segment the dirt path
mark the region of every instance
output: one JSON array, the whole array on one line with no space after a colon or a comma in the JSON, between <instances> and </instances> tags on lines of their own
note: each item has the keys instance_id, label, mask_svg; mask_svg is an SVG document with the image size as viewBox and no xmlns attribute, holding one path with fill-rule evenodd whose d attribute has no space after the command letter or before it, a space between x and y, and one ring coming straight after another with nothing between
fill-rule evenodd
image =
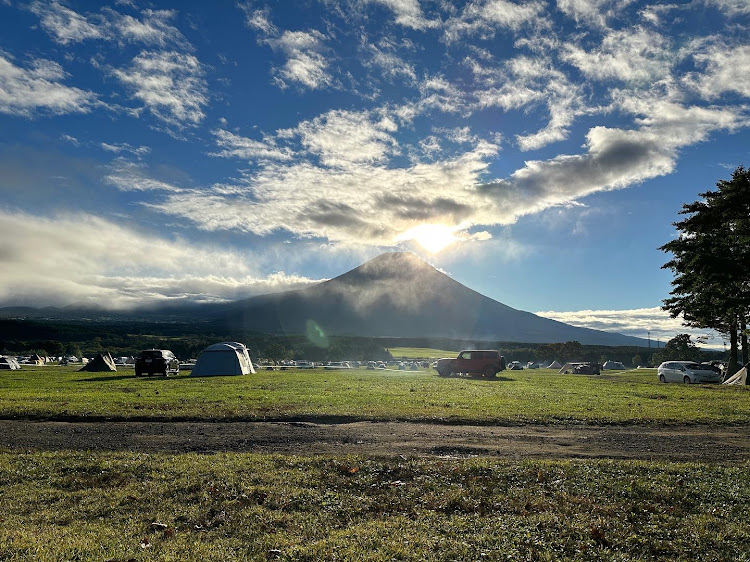
<instances>
[{"instance_id":1,"label":"dirt path","mask_svg":"<svg viewBox=\"0 0 750 562\"><path fill-rule=\"evenodd\" d=\"M647 427L643 426L491 426L449 425L397 422L314 423L308 422L172 422L106 422L90 423L15 421L0 420L0 450L22 451L33 450L111 450L179 453L184 452L235 451L292 454L356 454L375 455L498 456L512 459L527 458L601 458L717 462L750 462L750 428L743 426L718 427L696 426Z\"/></svg>"}]
</instances>

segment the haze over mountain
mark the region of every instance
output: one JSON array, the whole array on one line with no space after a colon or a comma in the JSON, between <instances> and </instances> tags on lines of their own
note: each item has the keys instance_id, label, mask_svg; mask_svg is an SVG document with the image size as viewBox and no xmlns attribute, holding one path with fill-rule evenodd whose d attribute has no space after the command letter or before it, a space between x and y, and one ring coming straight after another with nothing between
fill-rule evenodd
<instances>
[{"instance_id":1,"label":"haze over mountain","mask_svg":"<svg viewBox=\"0 0 750 562\"><path fill-rule=\"evenodd\" d=\"M233 327L287 334L319 333L327 335L346 335L419 338L424 337L536 343L574 341L595 345L645 345L645 341L639 338L573 326L515 309L473 291L434 268L413 254L393 252L383 254L340 276L305 289L261 296L222 305L206 305L205 311L215 318L222 317Z\"/></svg>"},{"instance_id":2,"label":"haze over mountain","mask_svg":"<svg viewBox=\"0 0 750 562\"><path fill-rule=\"evenodd\" d=\"M540 343L578 341L583 344L618 346L624 345L643 346L648 342L640 338L574 326L515 309L472 290L439 271L411 252L384 253L345 274L304 289L263 295L222 304L174 304L125 312L72 305L61 308L12 307L0 309L0 315L59 318L174 320L185 322L209 322L221 330L233 333L250 331L280 334L306 334L313 339L329 336L345 336L424 338L444 338L465 340Z\"/></svg>"}]
</instances>

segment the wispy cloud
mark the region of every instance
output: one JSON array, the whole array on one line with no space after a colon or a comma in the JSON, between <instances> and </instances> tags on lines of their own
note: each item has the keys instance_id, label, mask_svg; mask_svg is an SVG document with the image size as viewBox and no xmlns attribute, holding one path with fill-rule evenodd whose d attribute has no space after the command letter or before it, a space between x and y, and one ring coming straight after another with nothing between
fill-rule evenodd
<instances>
[{"instance_id":1,"label":"wispy cloud","mask_svg":"<svg viewBox=\"0 0 750 562\"><path fill-rule=\"evenodd\" d=\"M379 4L386 7L391 10L395 17L395 22L400 25L417 30L438 27L442 22L425 18L420 5L419 0L367 0L372 4Z\"/></svg>"},{"instance_id":2,"label":"wispy cloud","mask_svg":"<svg viewBox=\"0 0 750 562\"><path fill-rule=\"evenodd\" d=\"M671 318L669 314L659 307L625 310L585 310L564 312L552 311L541 311L534 314L576 326L619 333L646 339L650 336L653 348L662 347L671 339L677 335L687 333L700 340L705 345L712 347L720 347L723 340L721 336L711 331L694 329L683 326L681 318Z\"/></svg>"},{"instance_id":3,"label":"wispy cloud","mask_svg":"<svg viewBox=\"0 0 750 562\"><path fill-rule=\"evenodd\" d=\"M67 77L60 64L44 59L32 59L29 68L18 66L0 50L0 112L17 116L30 117L47 114L88 113L98 101L95 93L74 87L67 86L61 83Z\"/></svg>"},{"instance_id":4,"label":"wispy cloud","mask_svg":"<svg viewBox=\"0 0 750 562\"><path fill-rule=\"evenodd\" d=\"M116 41L127 43L136 43L164 47L171 45L185 47L189 45L183 34L171 23L177 12L170 10L143 10L139 17L121 13L111 8L105 7L99 12L79 13L55 0L49 2L35 1L30 4L29 9L39 17L42 28L50 34L55 41L63 45L91 40Z\"/></svg>"},{"instance_id":5,"label":"wispy cloud","mask_svg":"<svg viewBox=\"0 0 750 562\"><path fill-rule=\"evenodd\" d=\"M142 102L149 112L166 124L178 127L193 126L201 122L205 116L203 109L208 103L208 88L205 80L203 67L195 56L173 51L166 52L144 51L134 58L130 67L121 69L117 68L112 70L112 74L132 91L132 96Z\"/></svg>"}]
</instances>

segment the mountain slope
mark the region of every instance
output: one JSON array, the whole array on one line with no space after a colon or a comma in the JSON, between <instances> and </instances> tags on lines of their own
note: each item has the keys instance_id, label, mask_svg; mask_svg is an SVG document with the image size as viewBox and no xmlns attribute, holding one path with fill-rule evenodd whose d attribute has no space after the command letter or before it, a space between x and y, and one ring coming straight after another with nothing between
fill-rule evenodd
<instances>
[{"instance_id":1,"label":"mountain slope","mask_svg":"<svg viewBox=\"0 0 750 562\"><path fill-rule=\"evenodd\" d=\"M437 337L483 341L510 341L534 343L574 341L595 345L645 345L643 339L573 326L512 308L469 289L410 253L388 253L383 254L340 276L306 289L256 297L206 309L207 315L227 321L232 328L291 334L301 334L318 329L327 335L385 336L392 337Z\"/></svg>"}]
</instances>

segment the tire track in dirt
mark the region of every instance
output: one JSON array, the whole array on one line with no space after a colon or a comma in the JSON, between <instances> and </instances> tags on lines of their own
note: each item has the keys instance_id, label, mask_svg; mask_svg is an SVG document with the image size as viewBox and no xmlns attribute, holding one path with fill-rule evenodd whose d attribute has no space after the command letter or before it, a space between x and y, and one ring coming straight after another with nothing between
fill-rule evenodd
<instances>
[{"instance_id":1,"label":"tire track in dirt","mask_svg":"<svg viewBox=\"0 0 750 562\"><path fill-rule=\"evenodd\" d=\"M714 462L750 462L750 428L743 426L703 426L699 425L661 426L534 425L504 426L445 425L428 423L359 421L344 423L286 422L145 422L141 421L95 422L73 422L0 420L0 449L8 451L69 450L161 452L173 453L229 451L309 455L314 454L356 454L378 456L406 455L431 456L497 456L511 459L532 458L598 458Z\"/></svg>"}]
</instances>

